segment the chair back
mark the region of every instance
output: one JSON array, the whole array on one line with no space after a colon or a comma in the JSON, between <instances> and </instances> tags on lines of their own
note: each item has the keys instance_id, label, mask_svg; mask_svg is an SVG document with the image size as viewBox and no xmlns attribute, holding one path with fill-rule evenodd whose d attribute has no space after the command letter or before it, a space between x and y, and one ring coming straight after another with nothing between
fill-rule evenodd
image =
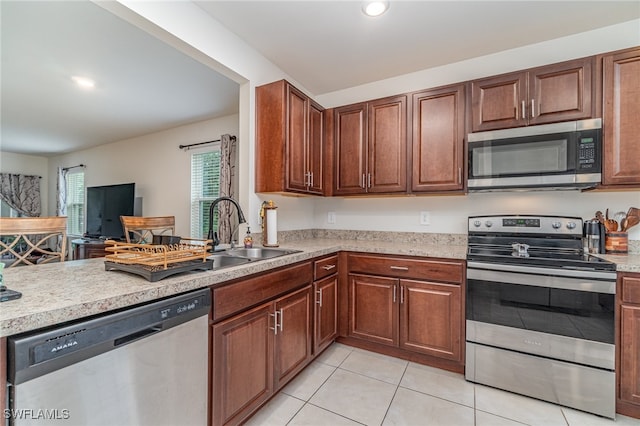
<instances>
[{"instance_id":1,"label":"chair back","mask_svg":"<svg viewBox=\"0 0 640 426\"><path fill-rule=\"evenodd\" d=\"M20 264L32 265L57 261L63 262L66 258L67 238L66 232L67 224L67 217L22 217L20 218L0 218L0 258L9 268Z\"/></svg>"},{"instance_id":2,"label":"chair back","mask_svg":"<svg viewBox=\"0 0 640 426\"><path fill-rule=\"evenodd\" d=\"M123 227L125 233L126 241L130 243L147 244L152 244L154 235L162 235L166 233L171 233L168 235L174 235L175 229L175 216L149 217L124 216L120 216Z\"/></svg>"}]
</instances>

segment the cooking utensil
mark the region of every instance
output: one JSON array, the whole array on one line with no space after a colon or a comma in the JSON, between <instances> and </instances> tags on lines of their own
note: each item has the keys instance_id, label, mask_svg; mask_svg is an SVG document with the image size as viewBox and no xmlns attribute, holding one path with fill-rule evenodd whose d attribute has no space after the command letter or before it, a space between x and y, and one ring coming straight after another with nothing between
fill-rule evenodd
<instances>
[{"instance_id":1,"label":"cooking utensil","mask_svg":"<svg viewBox=\"0 0 640 426\"><path fill-rule=\"evenodd\" d=\"M625 230L625 232L631 228L639 223L640 223L640 216L632 215L628 215L626 219Z\"/></svg>"},{"instance_id":2,"label":"cooking utensil","mask_svg":"<svg viewBox=\"0 0 640 426\"><path fill-rule=\"evenodd\" d=\"M625 212L619 211L621 212L617 212L613 215L613 219L617 221L621 226L622 222L626 217L627 216ZM621 229L620 230L622 233Z\"/></svg>"},{"instance_id":3,"label":"cooking utensil","mask_svg":"<svg viewBox=\"0 0 640 426\"><path fill-rule=\"evenodd\" d=\"M627 213L627 216L636 216L640 217L640 209L634 207L630 207Z\"/></svg>"},{"instance_id":4,"label":"cooking utensil","mask_svg":"<svg viewBox=\"0 0 640 426\"><path fill-rule=\"evenodd\" d=\"M609 209L607 208L605 212L605 220L607 220L608 222L609 218Z\"/></svg>"},{"instance_id":5,"label":"cooking utensil","mask_svg":"<svg viewBox=\"0 0 640 426\"><path fill-rule=\"evenodd\" d=\"M606 219L605 222L605 226L607 230L607 232L617 232L618 228L618 223L616 220L612 219Z\"/></svg>"},{"instance_id":6,"label":"cooking utensil","mask_svg":"<svg viewBox=\"0 0 640 426\"><path fill-rule=\"evenodd\" d=\"M620 226L621 233L622 232L626 232L627 228L627 219L626 217L621 221Z\"/></svg>"},{"instance_id":7,"label":"cooking utensil","mask_svg":"<svg viewBox=\"0 0 640 426\"><path fill-rule=\"evenodd\" d=\"M595 218L601 223L604 224L605 220L601 211L597 211L595 214Z\"/></svg>"}]
</instances>

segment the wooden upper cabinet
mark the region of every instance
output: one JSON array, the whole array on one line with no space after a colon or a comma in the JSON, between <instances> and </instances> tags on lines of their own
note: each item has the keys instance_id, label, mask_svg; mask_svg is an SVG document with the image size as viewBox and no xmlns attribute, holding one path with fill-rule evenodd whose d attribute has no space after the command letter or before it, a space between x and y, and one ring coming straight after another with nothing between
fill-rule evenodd
<instances>
[{"instance_id":1,"label":"wooden upper cabinet","mask_svg":"<svg viewBox=\"0 0 640 426\"><path fill-rule=\"evenodd\" d=\"M318 105L314 103L302 92L284 80L256 87L256 192L288 192L318 194L322 195L325 186L323 180L324 110Z\"/></svg>"},{"instance_id":2,"label":"wooden upper cabinet","mask_svg":"<svg viewBox=\"0 0 640 426\"><path fill-rule=\"evenodd\" d=\"M604 106L603 111L603 145L604 149L603 178L603 185L640 185L640 48L633 49L604 56L603 63L604 84L603 89Z\"/></svg>"},{"instance_id":3,"label":"wooden upper cabinet","mask_svg":"<svg viewBox=\"0 0 640 426\"><path fill-rule=\"evenodd\" d=\"M336 108L334 114L335 140L335 175L334 195L407 192L407 97L404 95Z\"/></svg>"},{"instance_id":4,"label":"wooden upper cabinet","mask_svg":"<svg viewBox=\"0 0 640 426\"><path fill-rule=\"evenodd\" d=\"M594 90L594 57L590 57L493 77L471 82L472 131L482 131L590 118L594 115L592 97Z\"/></svg>"},{"instance_id":5,"label":"wooden upper cabinet","mask_svg":"<svg viewBox=\"0 0 640 426\"><path fill-rule=\"evenodd\" d=\"M399 96L374 101L368 103L368 165L366 175L366 182L367 192L374 193L407 192L407 96Z\"/></svg>"},{"instance_id":6,"label":"wooden upper cabinet","mask_svg":"<svg viewBox=\"0 0 640 426\"><path fill-rule=\"evenodd\" d=\"M518 72L484 79L471 82L472 114L472 131L481 131L522 126L526 124L521 112L526 102L527 96L527 84L526 73Z\"/></svg>"},{"instance_id":7,"label":"wooden upper cabinet","mask_svg":"<svg viewBox=\"0 0 640 426\"><path fill-rule=\"evenodd\" d=\"M334 121L335 131L334 142L335 146L334 195L343 195L364 193L363 178L366 171L366 162L367 148L366 144L367 130L366 124L367 120L367 114L366 103L362 103L338 108L334 112Z\"/></svg>"},{"instance_id":8,"label":"wooden upper cabinet","mask_svg":"<svg viewBox=\"0 0 640 426\"><path fill-rule=\"evenodd\" d=\"M412 95L413 127L412 150L412 177L411 188L412 192L423 192L457 190L463 189L465 121L465 109L464 84L419 92Z\"/></svg>"}]
</instances>

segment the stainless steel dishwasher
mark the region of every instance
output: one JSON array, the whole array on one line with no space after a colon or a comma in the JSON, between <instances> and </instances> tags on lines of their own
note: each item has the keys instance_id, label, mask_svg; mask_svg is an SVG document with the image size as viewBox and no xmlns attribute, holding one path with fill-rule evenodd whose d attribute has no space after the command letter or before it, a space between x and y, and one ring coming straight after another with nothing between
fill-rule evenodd
<instances>
[{"instance_id":1,"label":"stainless steel dishwasher","mask_svg":"<svg viewBox=\"0 0 640 426\"><path fill-rule=\"evenodd\" d=\"M204 289L62 326L8 338L9 409L4 413L11 425L49 424L62 425L207 425L208 361L208 314L211 303L211 292Z\"/></svg>"}]
</instances>

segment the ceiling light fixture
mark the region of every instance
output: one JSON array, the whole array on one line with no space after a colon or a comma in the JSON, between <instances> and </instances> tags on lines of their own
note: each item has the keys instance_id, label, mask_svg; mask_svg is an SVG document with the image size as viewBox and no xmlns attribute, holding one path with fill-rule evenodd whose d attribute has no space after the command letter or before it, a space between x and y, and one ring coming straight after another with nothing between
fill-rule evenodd
<instances>
[{"instance_id":1,"label":"ceiling light fixture","mask_svg":"<svg viewBox=\"0 0 640 426\"><path fill-rule=\"evenodd\" d=\"M86 89L91 89L95 87L95 82L92 80L84 77L74 76L73 75L72 80L80 87Z\"/></svg>"},{"instance_id":2,"label":"ceiling light fixture","mask_svg":"<svg viewBox=\"0 0 640 426\"><path fill-rule=\"evenodd\" d=\"M383 0L385 1L367 1L363 3L362 10L365 15L372 17L376 17L381 15L387 11L389 7L389 1Z\"/></svg>"}]
</instances>

